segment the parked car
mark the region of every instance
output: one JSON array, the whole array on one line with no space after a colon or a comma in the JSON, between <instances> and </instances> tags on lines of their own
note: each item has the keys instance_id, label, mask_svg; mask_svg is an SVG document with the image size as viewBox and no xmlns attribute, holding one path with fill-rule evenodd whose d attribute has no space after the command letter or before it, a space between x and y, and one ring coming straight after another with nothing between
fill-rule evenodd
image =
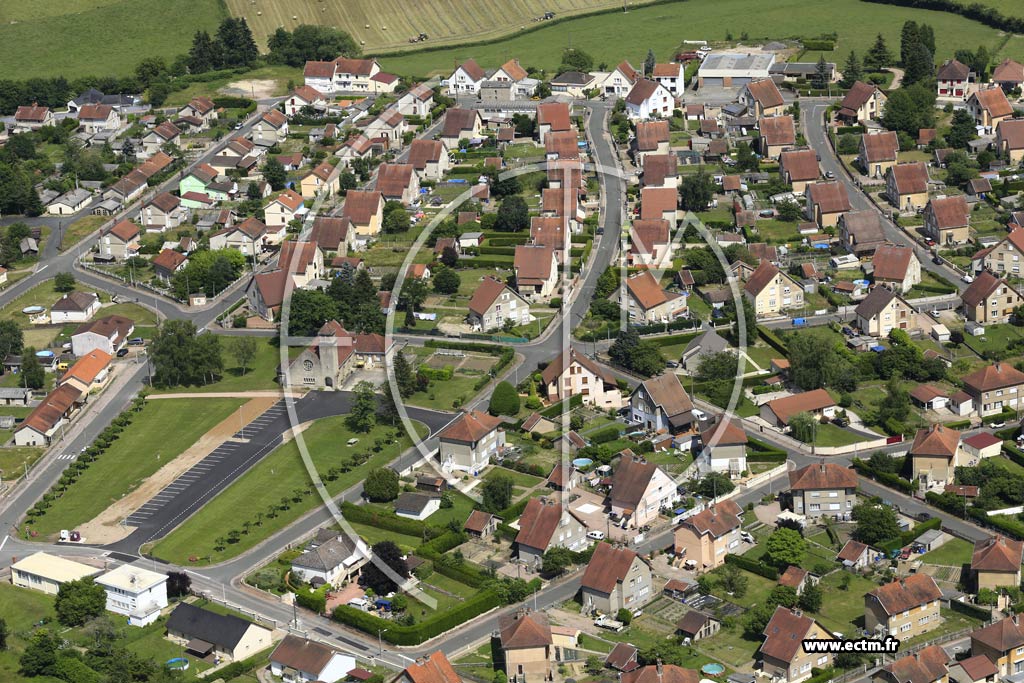
<instances>
[{"instance_id":1,"label":"parked car","mask_svg":"<svg viewBox=\"0 0 1024 683\"><path fill-rule=\"evenodd\" d=\"M825 174L825 178L828 179L833 179L836 177L834 172L832 171L827 171Z\"/></svg>"},{"instance_id":2,"label":"parked car","mask_svg":"<svg viewBox=\"0 0 1024 683\"><path fill-rule=\"evenodd\" d=\"M679 367L679 363L675 361L671 360L670 360L666 362L666 367L671 368L677 368Z\"/></svg>"},{"instance_id":3,"label":"parked car","mask_svg":"<svg viewBox=\"0 0 1024 683\"><path fill-rule=\"evenodd\" d=\"M844 428L848 426L848 421L844 418L840 417L836 417L831 420L832 424L838 427Z\"/></svg>"},{"instance_id":4,"label":"parked car","mask_svg":"<svg viewBox=\"0 0 1024 683\"><path fill-rule=\"evenodd\" d=\"M144 339L140 337L135 337L137 338L132 338L128 340L127 344L130 346L140 346L144 345Z\"/></svg>"},{"instance_id":5,"label":"parked car","mask_svg":"<svg viewBox=\"0 0 1024 683\"><path fill-rule=\"evenodd\" d=\"M116 356L120 358L125 356L129 353L129 349L125 348L124 348L117 350Z\"/></svg>"},{"instance_id":6,"label":"parked car","mask_svg":"<svg viewBox=\"0 0 1024 683\"><path fill-rule=\"evenodd\" d=\"M932 258L933 263L937 265L942 265L943 261L943 260L940 256L936 255Z\"/></svg>"},{"instance_id":7,"label":"parked car","mask_svg":"<svg viewBox=\"0 0 1024 683\"><path fill-rule=\"evenodd\" d=\"M605 539L605 532L597 530L587 532L587 538L599 541Z\"/></svg>"},{"instance_id":8,"label":"parked car","mask_svg":"<svg viewBox=\"0 0 1024 683\"><path fill-rule=\"evenodd\" d=\"M1005 421L999 420L1001 421L996 422L992 422L987 425L991 428L998 429L1004 428L1006 425Z\"/></svg>"}]
</instances>

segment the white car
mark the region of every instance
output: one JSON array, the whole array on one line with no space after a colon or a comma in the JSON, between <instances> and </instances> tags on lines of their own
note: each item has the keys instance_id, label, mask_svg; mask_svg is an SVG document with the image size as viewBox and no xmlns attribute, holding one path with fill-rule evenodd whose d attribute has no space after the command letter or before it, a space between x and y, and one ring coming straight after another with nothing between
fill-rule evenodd
<instances>
[{"instance_id":1,"label":"white car","mask_svg":"<svg viewBox=\"0 0 1024 683\"><path fill-rule=\"evenodd\" d=\"M600 541L605 538L605 533L601 531L595 531L589 531L587 534L587 538L594 540Z\"/></svg>"}]
</instances>

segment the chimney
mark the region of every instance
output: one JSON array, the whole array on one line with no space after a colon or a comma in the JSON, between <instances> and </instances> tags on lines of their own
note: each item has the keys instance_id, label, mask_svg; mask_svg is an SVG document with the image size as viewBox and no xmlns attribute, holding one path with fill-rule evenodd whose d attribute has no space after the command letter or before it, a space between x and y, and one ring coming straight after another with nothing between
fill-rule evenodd
<instances>
[{"instance_id":1,"label":"chimney","mask_svg":"<svg viewBox=\"0 0 1024 683\"><path fill-rule=\"evenodd\" d=\"M657 674L659 678L662 676L663 672L663 666L662 661L659 657L656 661L656 668Z\"/></svg>"}]
</instances>

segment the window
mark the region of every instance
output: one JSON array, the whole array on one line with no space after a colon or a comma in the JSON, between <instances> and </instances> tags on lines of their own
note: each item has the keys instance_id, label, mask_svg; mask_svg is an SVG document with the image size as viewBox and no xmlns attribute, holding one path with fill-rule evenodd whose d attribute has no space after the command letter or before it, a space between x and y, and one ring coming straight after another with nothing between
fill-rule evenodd
<instances>
[{"instance_id":1,"label":"window","mask_svg":"<svg viewBox=\"0 0 1024 683\"><path fill-rule=\"evenodd\" d=\"M912 623L907 623L902 625L899 629L901 633L909 631L912 627Z\"/></svg>"}]
</instances>

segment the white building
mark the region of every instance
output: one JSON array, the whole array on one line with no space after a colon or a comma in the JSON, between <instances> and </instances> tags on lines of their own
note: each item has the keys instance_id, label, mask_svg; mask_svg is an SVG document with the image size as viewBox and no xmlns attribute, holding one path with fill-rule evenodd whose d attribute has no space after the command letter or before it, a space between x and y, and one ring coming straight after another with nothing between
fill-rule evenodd
<instances>
[{"instance_id":1,"label":"white building","mask_svg":"<svg viewBox=\"0 0 1024 683\"><path fill-rule=\"evenodd\" d=\"M314 681L325 683L334 683L346 677L349 672L356 668L356 659L350 655L343 654L325 645L288 634L278 645L270 657L271 674L282 679L286 683L306 683Z\"/></svg>"},{"instance_id":2,"label":"white building","mask_svg":"<svg viewBox=\"0 0 1024 683\"><path fill-rule=\"evenodd\" d=\"M774 54L768 53L739 53L726 52L722 53L711 53L706 56L698 70L698 87L702 88L707 86L720 87L739 87L756 80L769 78L769 71L775 60Z\"/></svg>"},{"instance_id":3,"label":"white building","mask_svg":"<svg viewBox=\"0 0 1024 683\"><path fill-rule=\"evenodd\" d=\"M103 586L107 595L106 610L126 616L130 625L143 627L153 622L160 616L160 610L168 606L168 601L166 589L167 575L125 564L96 578L96 583Z\"/></svg>"},{"instance_id":4,"label":"white building","mask_svg":"<svg viewBox=\"0 0 1024 683\"><path fill-rule=\"evenodd\" d=\"M11 565L11 583L17 587L35 590L55 596L64 582L74 581L102 573L100 569L42 552L37 552Z\"/></svg>"}]
</instances>

